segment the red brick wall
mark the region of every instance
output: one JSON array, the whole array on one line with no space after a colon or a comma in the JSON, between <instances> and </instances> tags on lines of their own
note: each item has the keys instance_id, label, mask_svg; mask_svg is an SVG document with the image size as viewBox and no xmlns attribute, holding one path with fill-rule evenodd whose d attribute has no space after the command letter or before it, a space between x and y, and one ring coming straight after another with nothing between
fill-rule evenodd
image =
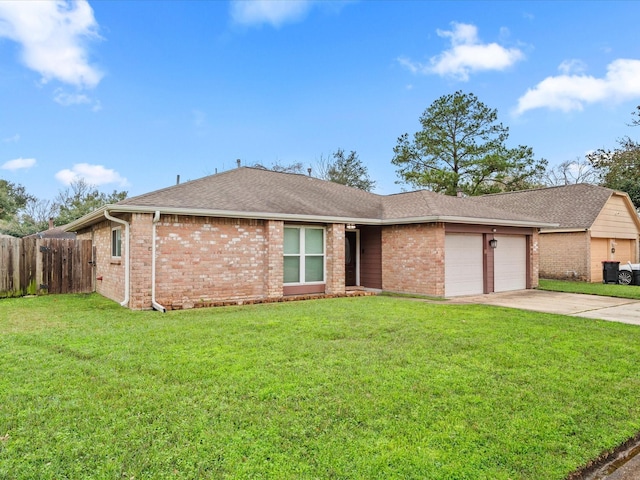
<instances>
[{"instance_id":1,"label":"red brick wall","mask_svg":"<svg viewBox=\"0 0 640 480\"><path fill-rule=\"evenodd\" d=\"M529 282L527 282L527 288L537 288L539 284L540 258L540 235L535 228L533 232L528 238L529 252Z\"/></svg>"},{"instance_id":2,"label":"red brick wall","mask_svg":"<svg viewBox=\"0 0 640 480\"><path fill-rule=\"evenodd\" d=\"M540 267L539 274L541 278L560 279L573 279L585 281L589 281L589 267L590 263L589 250L589 238L587 232L572 232L570 233L544 233L539 235Z\"/></svg>"},{"instance_id":3,"label":"red brick wall","mask_svg":"<svg viewBox=\"0 0 640 480\"><path fill-rule=\"evenodd\" d=\"M120 224L106 220L95 225L90 229L78 232L78 239L91 239L96 253L96 266L95 270L96 278L96 292L119 303L125 299L125 290L124 286L125 282L125 265L126 245L124 240L125 236L125 229L122 224L122 257L118 259L111 258L111 233L112 227L120 226Z\"/></svg>"},{"instance_id":4,"label":"red brick wall","mask_svg":"<svg viewBox=\"0 0 640 480\"><path fill-rule=\"evenodd\" d=\"M325 289L325 293L330 295L344 293L345 291L345 224L332 224L327 227L326 232L326 254L325 263L326 267L325 278L326 282Z\"/></svg>"},{"instance_id":5,"label":"red brick wall","mask_svg":"<svg viewBox=\"0 0 640 480\"><path fill-rule=\"evenodd\" d=\"M444 246L445 232L443 224L413 224L382 227L382 289L387 291L438 296L444 296Z\"/></svg>"},{"instance_id":6,"label":"red brick wall","mask_svg":"<svg viewBox=\"0 0 640 480\"><path fill-rule=\"evenodd\" d=\"M266 226L267 262L267 268L265 274L266 296L269 298L278 298L283 296L284 267L283 258L284 236L284 221L269 220L265 222Z\"/></svg>"},{"instance_id":7,"label":"red brick wall","mask_svg":"<svg viewBox=\"0 0 640 480\"><path fill-rule=\"evenodd\" d=\"M130 216L130 248L131 254L130 259L130 298L129 307L133 309L147 309L151 308L152 298L152 284L151 280L152 274L152 221L153 215L146 213L137 213Z\"/></svg>"},{"instance_id":8,"label":"red brick wall","mask_svg":"<svg viewBox=\"0 0 640 480\"><path fill-rule=\"evenodd\" d=\"M174 305L186 308L218 301L258 299L268 296L267 280L270 265L267 239L270 233L273 240L279 235L272 229L268 232L265 228L265 221L258 220L192 217L187 216L163 215L157 225L156 294L157 302L169 308ZM274 278L278 276L271 261L271 271Z\"/></svg>"}]
</instances>

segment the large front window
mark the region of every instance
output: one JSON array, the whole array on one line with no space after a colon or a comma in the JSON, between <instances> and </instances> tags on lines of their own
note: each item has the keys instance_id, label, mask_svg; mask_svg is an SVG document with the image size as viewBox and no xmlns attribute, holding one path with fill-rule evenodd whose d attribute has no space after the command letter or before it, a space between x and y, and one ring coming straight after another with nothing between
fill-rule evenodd
<instances>
[{"instance_id":1,"label":"large front window","mask_svg":"<svg viewBox=\"0 0 640 480\"><path fill-rule=\"evenodd\" d=\"M284 227L284 284L324 283L324 229L317 227Z\"/></svg>"}]
</instances>

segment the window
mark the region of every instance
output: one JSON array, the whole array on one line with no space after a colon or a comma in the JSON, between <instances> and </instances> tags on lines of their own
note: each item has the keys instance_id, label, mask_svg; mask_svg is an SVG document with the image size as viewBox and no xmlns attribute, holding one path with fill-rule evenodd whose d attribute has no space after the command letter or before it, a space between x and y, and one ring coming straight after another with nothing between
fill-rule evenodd
<instances>
[{"instance_id":1,"label":"window","mask_svg":"<svg viewBox=\"0 0 640 480\"><path fill-rule=\"evenodd\" d=\"M121 228L113 228L111 234L111 257L121 257Z\"/></svg>"},{"instance_id":2,"label":"window","mask_svg":"<svg viewBox=\"0 0 640 480\"><path fill-rule=\"evenodd\" d=\"M284 227L284 284L299 283L324 283L324 229L319 227Z\"/></svg>"}]
</instances>

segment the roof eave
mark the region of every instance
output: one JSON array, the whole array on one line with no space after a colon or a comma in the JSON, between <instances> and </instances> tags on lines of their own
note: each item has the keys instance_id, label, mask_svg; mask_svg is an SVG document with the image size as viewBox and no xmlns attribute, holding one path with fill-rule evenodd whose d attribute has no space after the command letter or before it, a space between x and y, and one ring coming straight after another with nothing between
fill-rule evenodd
<instances>
[{"instance_id":1,"label":"roof eave","mask_svg":"<svg viewBox=\"0 0 640 480\"><path fill-rule=\"evenodd\" d=\"M390 219L385 219L383 222L384 225L420 223L440 222L444 223L475 224L486 225L519 227L538 228L546 228L557 227L558 224L547 223L534 221L487 218L454 216L441 215L439 216L413 217Z\"/></svg>"},{"instance_id":2,"label":"roof eave","mask_svg":"<svg viewBox=\"0 0 640 480\"><path fill-rule=\"evenodd\" d=\"M157 211L166 215L185 215L215 217L253 219L278 220L290 222L331 223L349 223L365 225L387 225L425 223L432 223L436 222L447 223L474 224L537 228L547 228L558 227L558 224L545 223L533 221L454 216L423 216L382 219L354 217L326 216L264 212L250 212L208 209L200 209L169 207L157 207L122 205L105 205L99 209L67 225L64 230L69 232L88 227L102 220L106 211L111 214L126 213L153 213Z\"/></svg>"}]
</instances>

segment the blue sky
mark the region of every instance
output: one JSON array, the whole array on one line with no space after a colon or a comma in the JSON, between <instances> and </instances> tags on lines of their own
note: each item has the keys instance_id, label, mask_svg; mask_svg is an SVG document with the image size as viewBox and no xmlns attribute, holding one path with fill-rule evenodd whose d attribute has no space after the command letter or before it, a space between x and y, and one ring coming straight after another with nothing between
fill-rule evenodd
<instances>
[{"instance_id":1,"label":"blue sky","mask_svg":"<svg viewBox=\"0 0 640 480\"><path fill-rule=\"evenodd\" d=\"M633 109L640 104L640 45L637 26L640 2L374 1L68 1L0 1L0 177L23 186L40 199L51 199L74 179L82 178L106 192L128 190L130 197L175 184L177 174L185 181L235 167L238 157L245 164L301 163L310 167L337 149L355 150L377 184L376 193L395 193L402 189L391 160L398 135L419 129L418 117L437 97L460 90L473 93L485 104L498 110L499 120L510 129L509 146L527 145L552 165L579 158L592 149L615 146L615 140L624 135L640 138L640 131L628 127Z\"/></svg>"}]
</instances>

